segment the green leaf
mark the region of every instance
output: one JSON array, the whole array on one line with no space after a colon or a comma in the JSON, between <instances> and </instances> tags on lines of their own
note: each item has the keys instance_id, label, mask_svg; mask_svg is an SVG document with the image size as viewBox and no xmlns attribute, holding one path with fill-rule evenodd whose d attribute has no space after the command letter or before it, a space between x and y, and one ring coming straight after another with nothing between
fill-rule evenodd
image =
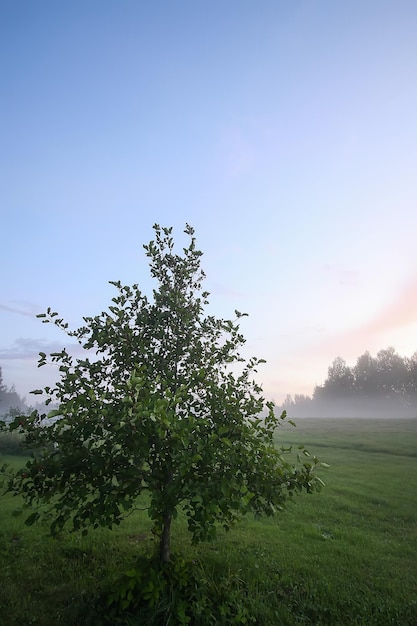
<instances>
[{"instance_id":1,"label":"green leaf","mask_svg":"<svg viewBox=\"0 0 417 626\"><path fill-rule=\"evenodd\" d=\"M25 525L30 526L32 525L39 520L40 516L41 515L37 512L33 512L25 521Z\"/></svg>"}]
</instances>

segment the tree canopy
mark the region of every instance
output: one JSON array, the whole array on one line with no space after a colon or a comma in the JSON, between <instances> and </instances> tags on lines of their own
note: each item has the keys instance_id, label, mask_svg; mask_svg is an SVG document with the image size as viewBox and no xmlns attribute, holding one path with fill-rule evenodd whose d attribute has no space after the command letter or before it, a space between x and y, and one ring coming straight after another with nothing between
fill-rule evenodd
<instances>
[{"instance_id":1,"label":"tree canopy","mask_svg":"<svg viewBox=\"0 0 417 626\"><path fill-rule=\"evenodd\" d=\"M33 391L57 407L48 414L34 411L29 415L16 418L11 427L24 433L28 447L39 449L22 470L9 474L6 485L9 492L22 493L32 510L27 523L49 516L53 533L68 526L74 530L118 524L136 505L138 496L143 492L148 499L148 513L160 538L159 553L161 561L169 560L171 523L180 509L185 514L194 542L212 537L219 524L227 529L242 515L249 511L270 515L283 507L287 497L302 490L313 492L322 484L315 471L319 461L306 453L295 463L286 461L285 452L277 448L273 435L286 415L276 416L272 403L265 402L261 388L252 378L262 360L255 358L243 359L239 352L245 341L239 326L243 314L235 310L235 320L219 319L205 313L209 294L202 289L201 251L197 249L193 229L187 225L188 244L179 255L174 250L172 229L154 225L155 238L144 247L156 285L150 298L136 286L124 286L119 282L111 282L117 291L108 309L95 317L85 317L83 326L73 331L52 309L39 316L46 323L53 323L85 348L85 358L74 358L65 350L48 356L40 352L39 367L51 361L58 365L60 378L54 387Z\"/></svg>"}]
</instances>

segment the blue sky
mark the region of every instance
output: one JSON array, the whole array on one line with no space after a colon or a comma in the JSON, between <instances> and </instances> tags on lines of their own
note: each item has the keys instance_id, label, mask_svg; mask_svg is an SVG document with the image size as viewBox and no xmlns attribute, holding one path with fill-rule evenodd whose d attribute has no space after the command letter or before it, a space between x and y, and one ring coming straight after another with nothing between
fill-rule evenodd
<instances>
[{"instance_id":1,"label":"blue sky","mask_svg":"<svg viewBox=\"0 0 417 626\"><path fill-rule=\"evenodd\" d=\"M142 244L151 240L153 223L174 227L180 245L185 222L195 227L211 298L210 312L230 318L236 308L250 315L242 320L247 356L255 355L268 360L259 374L266 396L280 402L287 393L309 393L326 378L328 365L339 355L353 365L358 355L393 345L404 357L417 351L417 4L413 1L259 0L155 2L99 0L65 2L3 0L0 7L0 191L1 221L0 364L5 382L26 396L31 389L53 382L58 374L51 367L36 369L38 351L65 345L66 338L33 316L50 306L74 326L107 307L113 294L109 279L151 288Z\"/></svg>"}]
</instances>

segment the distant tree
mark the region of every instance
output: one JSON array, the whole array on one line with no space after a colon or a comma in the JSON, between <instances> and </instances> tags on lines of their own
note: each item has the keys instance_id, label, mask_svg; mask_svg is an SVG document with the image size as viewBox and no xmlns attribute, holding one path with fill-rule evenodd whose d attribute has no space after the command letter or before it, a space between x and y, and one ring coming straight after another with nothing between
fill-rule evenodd
<instances>
[{"instance_id":1,"label":"distant tree","mask_svg":"<svg viewBox=\"0 0 417 626\"><path fill-rule=\"evenodd\" d=\"M290 412L292 416L297 417L301 417L308 416L310 408L312 402L312 398L306 395L302 394L295 394L294 397L290 394L287 394L283 402L277 409L279 411L283 411Z\"/></svg>"},{"instance_id":2,"label":"distant tree","mask_svg":"<svg viewBox=\"0 0 417 626\"><path fill-rule=\"evenodd\" d=\"M294 401L292 396L291 394L287 394L283 402L282 407L284 407L286 408L282 410L288 410L294 405Z\"/></svg>"},{"instance_id":3,"label":"distant tree","mask_svg":"<svg viewBox=\"0 0 417 626\"><path fill-rule=\"evenodd\" d=\"M2 369L0 366L0 402L2 399L2 397L6 389L3 383L3 378Z\"/></svg>"},{"instance_id":4,"label":"distant tree","mask_svg":"<svg viewBox=\"0 0 417 626\"><path fill-rule=\"evenodd\" d=\"M328 377L322 385L316 385L311 402L308 406L309 414L322 415L349 415L354 416L381 415L381 408L387 412L394 412L406 416L416 414L417 406L417 352L409 359L401 357L392 346L380 351L375 358L367 351L358 358L355 366L351 369L341 357L337 357L328 369ZM291 412L299 404L295 397L290 407Z\"/></svg>"},{"instance_id":5,"label":"distant tree","mask_svg":"<svg viewBox=\"0 0 417 626\"><path fill-rule=\"evenodd\" d=\"M20 396L16 391L14 386L8 387L3 383L3 378L2 369L0 366L0 415L11 415L13 411L23 411L27 409L25 399Z\"/></svg>"},{"instance_id":6,"label":"distant tree","mask_svg":"<svg viewBox=\"0 0 417 626\"><path fill-rule=\"evenodd\" d=\"M352 371L343 358L337 357L328 369L328 376L323 386L321 387L316 387L314 398L319 399L326 398L330 400L337 398L345 398L352 395L354 377Z\"/></svg>"},{"instance_id":7,"label":"distant tree","mask_svg":"<svg viewBox=\"0 0 417 626\"><path fill-rule=\"evenodd\" d=\"M406 385L408 376L407 365L400 355L398 355L393 346L378 352L376 364L378 379L378 385L381 392L385 398L394 399L400 397L405 397L406 393Z\"/></svg>"},{"instance_id":8,"label":"distant tree","mask_svg":"<svg viewBox=\"0 0 417 626\"><path fill-rule=\"evenodd\" d=\"M355 393L362 397L374 397L378 392L378 372L376 359L370 355L368 350L364 354L358 357L356 365L353 369Z\"/></svg>"},{"instance_id":9,"label":"distant tree","mask_svg":"<svg viewBox=\"0 0 417 626\"><path fill-rule=\"evenodd\" d=\"M417 403L417 350L406 362L407 372L408 374L406 387L407 391L407 395L410 403Z\"/></svg>"},{"instance_id":10,"label":"distant tree","mask_svg":"<svg viewBox=\"0 0 417 626\"><path fill-rule=\"evenodd\" d=\"M294 399L294 405L297 406L304 406L309 405L311 401L310 397L304 394L295 394Z\"/></svg>"},{"instance_id":11,"label":"distant tree","mask_svg":"<svg viewBox=\"0 0 417 626\"><path fill-rule=\"evenodd\" d=\"M113 281L118 293L108 310L95 317L84 317L85 325L73 332L52 310L41 316L44 322L53 322L87 349L86 358L74 360L66 351L51 354L52 361L58 364L61 377L54 388L34 391L59 405L47 416L35 411L28 417L17 418L11 427L25 433L28 446L44 449L22 469L12 474L7 484L8 491L22 494L30 506L45 505L42 511L34 510L26 522L31 524L45 514L52 517L51 531L56 533L67 524L74 529L115 525L136 506L138 496L142 491L149 495L148 513L160 538L158 555L163 563L170 559L171 524L180 508L185 514L194 541L212 537L218 523L227 528L248 511L270 515L282 507L288 495L304 490L311 493L322 483L315 473L317 459L305 459L294 465L284 460L283 454L275 445L274 432L285 416L275 417L273 403L265 403L261 388L251 378L261 360L254 358L244 361L239 352L245 341L238 325L242 314L237 311L235 322L204 315L208 294L200 289L204 275L200 265L201 252L196 249L193 229L188 225L185 232L191 240L181 255L174 253L172 230L154 225L155 240L144 246L149 259L151 274L157 284L151 300L134 285L130 287ZM47 362L46 353L40 353L40 367ZM261 419L261 413L266 405L267 415Z\"/></svg>"}]
</instances>

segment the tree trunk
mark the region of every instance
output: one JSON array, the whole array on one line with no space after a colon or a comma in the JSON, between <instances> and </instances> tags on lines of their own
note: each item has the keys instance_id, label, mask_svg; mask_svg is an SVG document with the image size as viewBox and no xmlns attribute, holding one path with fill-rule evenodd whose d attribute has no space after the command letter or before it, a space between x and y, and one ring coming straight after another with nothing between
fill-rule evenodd
<instances>
[{"instance_id":1,"label":"tree trunk","mask_svg":"<svg viewBox=\"0 0 417 626\"><path fill-rule=\"evenodd\" d=\"M163 526L162 533L160 541L160 559L162 563L167 563L170 559L170 533L172 516L168 514L164 515L163 522Z\"/></svg>"}]
</instances>

